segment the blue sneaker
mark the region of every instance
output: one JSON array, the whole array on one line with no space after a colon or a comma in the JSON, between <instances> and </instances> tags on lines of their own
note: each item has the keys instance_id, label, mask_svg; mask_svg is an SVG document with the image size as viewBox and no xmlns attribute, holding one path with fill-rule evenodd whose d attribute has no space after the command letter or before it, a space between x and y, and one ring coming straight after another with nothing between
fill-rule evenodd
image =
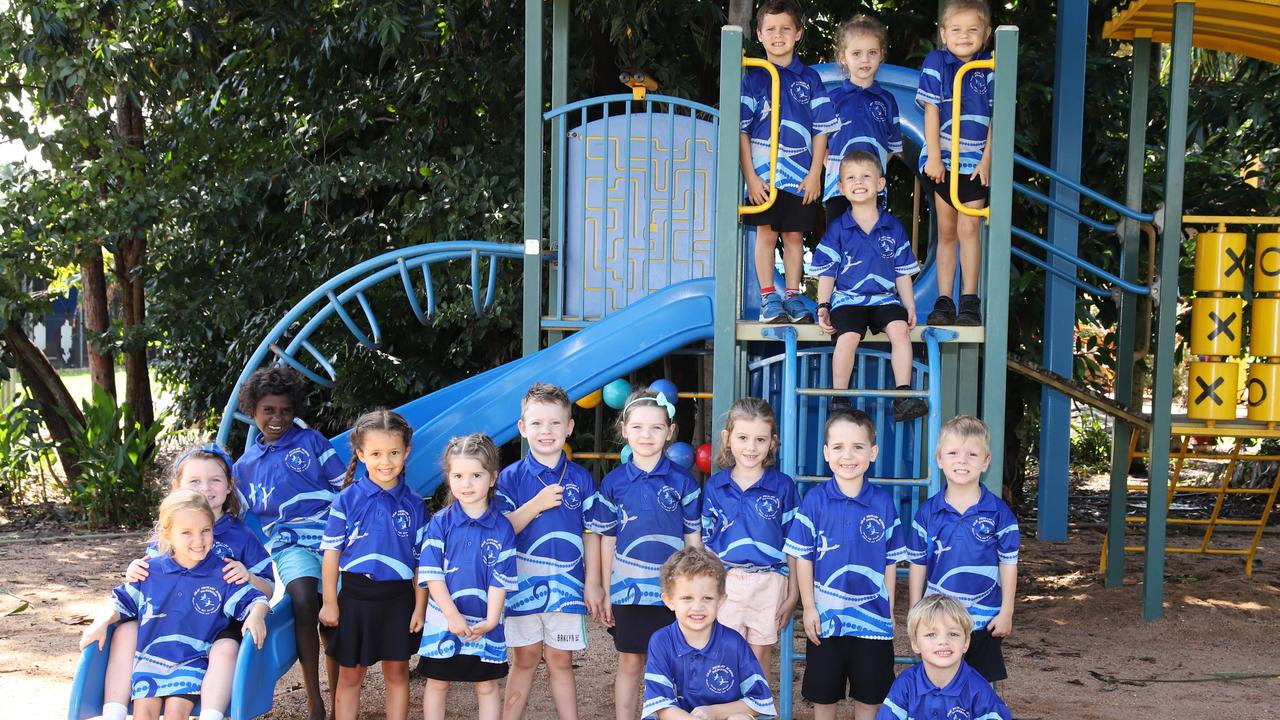
<instances>
[{"instance_id":1,"label":"blue sneaker","mask_svg":"<svg viewBox=\"0 0 1280 720\"><path fill-rule=\"evenodd\" d=\"M759 321L765 323L776 323L784 321L784 312L782 299L778 293L772 292L762 297L759 315Z\"/></svg>"},{"instance_id":2,"label":"blue sneaker","mask_svg":"<svg viewBox=\"0 0 1280 720\"><path fill-rule=\"evenodd\" d=\"M783 313L788 316L792 323L804 323L813 321L813 316L799 295L793 295L782 300L781 305Z\"/></svg>"}]
</instances>

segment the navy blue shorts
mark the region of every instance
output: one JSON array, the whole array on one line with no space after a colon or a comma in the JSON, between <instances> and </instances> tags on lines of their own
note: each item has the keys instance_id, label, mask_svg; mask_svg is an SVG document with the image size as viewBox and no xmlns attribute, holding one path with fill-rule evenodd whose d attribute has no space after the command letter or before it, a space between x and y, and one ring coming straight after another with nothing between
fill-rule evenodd
<instances>
[{"instance_id":1,"label":"navy blue shorts","mask_svg":"<svg viewBox=\"0 0 1280 720\"><path fill-rule=\"evenodd\" d=\"M820 646L806 639L806 656L802 690L803 697L813 703L826 705L839 702L847 697L868 705L877 705L883 702L894 680L894 649L892 641L841 636L821 639Z\"/></svg>"},{"instance_id":2,"label":"navy blue shorts","mask_svg":"<svg viewBox=\"0 0 1280 720\"><path fill-rule=\"evenodd\" d=\"M1002 646L1003 638L992 636L989 630L985 630L972 632L969 648L964 655L965 662L975 669L989 682L993 683L1007 679L1008 675L1003 656Z\"/></svg>"},{"instance_id":3,"label":"navy blue shorts","mask_svg":"<svg viewBox=\"0 0 1280 720\"><path fill-rule=\"evenodd\" d=\"M822 206L820 202L804 205L802 196L779 189L775 203L768 209L760 213L741 215L742 223L746 225L771 227L775 232L809 232L815 229Z\"/></svg>"},{"instance_id":4,"label":"navy blue shorts","mask_svg":"<svg viewBox=\"0 0 1280 720\"><path fill-rule=\"evenodd\" d=\"M957 193L961 202L966 205L977 200L982 200L984 206L989 199L990 190L978 180L969 178L970 173L959 173ZM941 201L954 208L950 195L949 184L949 172L942 183L936 183L922 173L920 177L922 188L927 192L933 192Z\"/></svg>"}]
</instances>

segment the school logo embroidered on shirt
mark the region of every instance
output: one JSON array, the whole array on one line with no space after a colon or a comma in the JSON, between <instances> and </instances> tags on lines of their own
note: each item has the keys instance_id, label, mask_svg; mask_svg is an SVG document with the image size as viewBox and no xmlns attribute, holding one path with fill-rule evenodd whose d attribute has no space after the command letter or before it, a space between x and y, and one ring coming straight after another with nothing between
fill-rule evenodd
<instances>
[{"instance_id":1,"label":"school logo embroidered on shirt","mask_svg":"<svg viewBox=\"0 0 1280 720\"><path fill-rule=\"evenodd\" d=\"M657 497L659 504L664 510L673 511L679 507L681 496L677 490L665 484L659 491Z\"/></svg>"},{"instance_id":2,"label":"school logo embroidered on shirt","mask_svg":"<svg viewBox=\"0 0 1280 720\"><path fill-rule=\"evenodd\" d=\"M408 537L411 520L410 515L406 510L400 509L393 513L392 518L398 536L403 537Z\"/></svg>"},{"instance_id":3,"label":"school logo embroidered on shirt","mask_svg":"<svg viewBox=\"0 0 1280 720\"><path fill-rule=\"evenodd\" d=\"M222 600L220 593L214 588L209 586L202 586L193 594L192 603L195 610L199 613L205 615L210 615L214 614L219 610Z\"/></svg>"},{"instance_id":4,"label":"school logo embroidered on shirt","mask_svg":"<svg viewBox=\"0 0 1280 720\"><path fill-rule=\"evenodd\" d=\"M733 687L734 683L734 674L731 668L722 664L714 666L708 670L706 677L707 687L717 693L725 693Z\"/></svg>"},{"instance_id":5,"label":"school logo embroidered on shirt","mask_svg":"<svg viewBox=\"0 0 1280 720\"><path fill-rule=\"evenodd\" d=\"M564 484L562 488L562 502L563 506L569 509L578 509L581 504L581 492L576 484Z\"/></svg>"},{"instance_id":6,"label":"school logo embroidered on shirt","mask_svg":"<svg viewBox=\"0 0 1280 720\"><path fill-rule=\"evenodd\" d=\"M761 517L772 520L777 517L780 509L781 503L780 499L773 495L765 495L757 499L756 504L756 508Z\"/></svg>"},{"instance_id":7,"label":"school logo embroidered on shirt","mask_svg":"<svg viewBox=\"0 0 1280 720\"><path fill-rule=\"evenodd\" d=\"M887 106L881 101L876 100L868 104L868 110L873 119L879 122L884 122L887 120L888 112Z\"/></svg>"},{"instance_id":8,"label":"school logo embroidered on shirt","mask_svg":"<svg viewBox=\"0 0 1280 720\"><path fill-rule=\"evenodd\" d=\"M946 720L971 720L971 714L963 708L957 706L950 709L946 717Z\"/></svg>"},{"instance_id":9,"label":"school logo embroidered on shirt","mask_svg":"<svg viewBox=\"0 0 1280 720\"><path fill-rule=\"evenodd\" d=\"M790 95L796 102L807 105L812 97L809 84L803 80L798 80L791 84L789 91Z\"/></svg>"},{"instance_id":10,"label":"school logo embroidered on shirt","mask_svg":"<svg viewBox=\"0 0 1280 720\"><path fill-rule=\"evenodd\" d=\"M968 78L969 89L973 92L982 95L986 95L988 90L988 79L986 73L971 73Z\"/></svg>"},{"instance_id":11,"label":"school logo embroidered on shirt","mask_svg":"<svg viewBox=\"0 0 1280 720\"><path fill-rule=\"evenodd\" d=\"M480 550L482 559L486 566L494 566L498 560L501 549L501 544L495 539L490 538L483 541Z\"/></svg>"},{"instance_id":12,"label":"school logo embroidered on shirt","mask_svg":"<svg viewBox=\"0 0 1280 720\"><path fill-rule=\"evenodd\" d=\"M285 463L288 468L293 471L299 473L306 471L310 467L311 461L311 457L309 452L302 448L294 448L287 453L285 459Z\"/></svg>"},{"instance_id":13,"label":"school logo embroidered on shirt","mask_svg":"<svg viewBox=\"0 0 1280 720\"><path fill-rule=\"evenodd\" d=\"M234 552L230 546L220 541L215 541L212 550L215 556L222 558L234 558Z\"/></svg>"},{"instance_id":14,"label":"school logo embroidered on shirt","mask_svg":"<svg viewBox=\"0 0 1280 720\"><path fill-rule=\"evenodd\" d=\"M984 543L992 540L995 535L995 521L988 517L979 517L974 519L971 528L973 534L975 538Z\"/></svg>"},{"instance_id":15,"label":"school logo embroidered on shirt","mask_svg":"<svg viewBox=\"0 0 1280 720\"><path fill-rule=\"evenodd\" d=\"M881 235L877 240L880 256L887 259L894 257L896 243L894 237L890 235Z\"/></svg>"},{"instance_id":16,"label":"school logo embroidered on shirt","mask_svg":"<svg viewBox=\"0 0 1280 720\"><path fill-rule=\"evenodd\" d=\"M859 523L859 529L861 536L866 542L873 543L879 542L885 537L886 531L886 526L884 521L876 515L865 515Z\"/></svg>"}]
</instances>

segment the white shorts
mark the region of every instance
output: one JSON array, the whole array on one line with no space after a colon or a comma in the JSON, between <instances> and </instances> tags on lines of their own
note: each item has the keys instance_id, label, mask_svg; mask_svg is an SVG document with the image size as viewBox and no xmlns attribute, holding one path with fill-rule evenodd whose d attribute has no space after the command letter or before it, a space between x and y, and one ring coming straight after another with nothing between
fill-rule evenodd
<instances>
[{"instance_id":1,"label":"white shorts","mask_svg":"<svg viewBox=\"0 0 1280 720\"><path fill-rule=\"evenodd\" d=\"M721 624L738 632L752 645L771 645L778 642L779 634L776 621L776 615L787 593L788 578L777 572L751 572L738 568L729 568L726 580L726 600L719 608L717 619Z\"/></svg>"},{"instance_id":2,"label":"white shorts","mask_svg":"<svg viewBox=\"0 0 1280 720\"><path fill-rule=\"evenodd\" d=\"M540 642L553 649L572 651L584 650L587 646L586 615L560 612L547 612L506 618L504 624L506 642L509 647L522 647L532 645Z\"/></svg>"}]
</instances>

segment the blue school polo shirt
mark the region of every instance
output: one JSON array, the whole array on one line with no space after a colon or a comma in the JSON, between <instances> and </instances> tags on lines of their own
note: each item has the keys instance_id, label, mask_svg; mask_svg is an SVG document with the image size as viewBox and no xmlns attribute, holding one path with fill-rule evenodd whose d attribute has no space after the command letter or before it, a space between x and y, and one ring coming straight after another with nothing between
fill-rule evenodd
<instances>
[{"instance_id":1,"label":"blue school polo shirt","mask_svg":"<svg viewBox=\"0 0 1280 720\"><path fill-rule=\"evenodd\" d=\"M830 96L839 127L829 141L825 166L824 201L841 195L839 188L839 167L841 159L848 153L855 150L868 151L880 159L882 171L886 168L889 156L903 151L899 112L895 97L874 81L865 89L846 79L841 87L832 92Z\"/></svg>"},{"instance_id":2,"label":"blue school polo shirt","mask_svg":"<svg viewBox=\"0 0 1280 720\"><path fill-rule=\"evenodd\" d=\"M268 538L267 549L273 552L292 545L318 550L328 516L329 508L341 487L346 470L327 439L314 429L292 426L275 443L267 444L260 437L234 465L234 473L239 486L248 490L247 500L251 511L257 515Z\"/></svg>"},{"instance_id":3,"label":"blue school polo shirt","mask_svg":"<svg viewBox=\"0 0 1280 720\"><path fill-rule=\"evenodd\" d=\"M117 586L112 593L114 608L121 618L138 620L137 648L135 652L131 695L133 699L198 693L208 664L208 654L215 637L234 619L244 621L254 603L267 603L267 598L250 584L232 585L222 578L224 559L211 551L198 565L189 569L181 566L169 553L155 558L149 564L149 575L144 581Z\"/></svg>"},{"instance_id":4,"label":"blue school polo shirt","mask_svg":"<svg viewBox=\"0 0 1280 720\"><path fill-rule=\"evenodd\" d=\"M838 127L832 106L820 76L793 56L792 62L785 66L774 65L780 76L780 103L779 146L776 187L798 195L801 183L808 174L812 164L814 135L834 133ZM770 181L769 164L769 148L771 116L771 77L763 68L748 68L744 74L740 99L740 132L749 136L754 170L767 185Z\"/></svg>"},{"instance_id":5,"label":"blue school polo shirt","mask_svg":"<svg viewBox=\"0 0 1280 720\"><path fill-rule=\"evenodd\" d=\"M684 547L684 534L699 532L698 500L700 491L697 483L689 473L669 460L664 455L652 471L646 473L629 462L606 474L588 518L587 528L604 536L617 537L610 581L611 603L623 605L662 605L659 572L662 563L676 551Z\"/></svg>"},{"instance_id":6,"label":"blue school polo shirt","mask_svg":"<svg viewBox=\"0 0 1280 720\"><path fill-rule=\"evenodd\" d=\"M985 149L994 103L994 73L988 70L974 70L966 75L961 102L961 118L959 131L960 173L970 174L976 170ZM923 110L927 104L938 107L940 115L940 151L944 168L951 169L952 105L953 82L957 71L965 63L945 49L933 50L926 56L919 75L919 82L915 102ZM918 169L923 172L927 160L928 150L926 142L919 155ZM989 51L975 53L973 60L984 60L993 57Z\"/></svg>"},{"instance_id":7,"label":"blue school polo shirt","mask_svg":"<svg viewBox=\"0 0 1280 720\"><path fill-rule=\"evenodd\" d=\"M698 707L743 701L757 717L776 717L777 712L768 683L757 659L742 635L714 621L710 637L704 648L693 648L686 640L678 624L673 623L655 632L649 641L644 677L643 718L657 718L658 712L665 708L674 707L688 712Z\"/></svg>"},{"instance_id":8,"label":"blue school polo shirt","mask_svg":"<svg viewBox=\"0 0 1280 720\"><path fill-rule=\"evenodd\" d=\"M488 588L500 588L510 592L516 590L515 562L515 534L509 521L491 504L479 518L472 518L455 502L434 516L428 526L418 567L418 586L426 589L429 581L444 581L454 604L470 626L482 621L488 616ZM448 622L433 597L428 603L419 654L427 658L443 659L460 655L475 655L485 662L501 663L506 661L505 631L501 622L477 642L466 642L448 630Z\"/></svg>"},{"instance_id":9,"label":"blue school polo shirt","mask_svg":"<svg viewBox=\"0 0 1280 720\"><path fill-rule=\"evenodd\" d=\"M585 522L596 492L595 481L585 468L568 460L562 452L556 467L548 467L529 455L502 470L497 481L496 507L503 515L512 512L529 501L548 485L562 485L562 499L559 507L544 511L531 520L516 537L516 568L519 588L507 598L506 615L513 617L548 612L587 613L584 595L584 560L583 537Z\"/></svg>"},{"instance_id":10,"label":"blue school polo shirt","mask_svg":"<svg viewBox=\"0 0 1280 720\"><path fill-rule=\"evenodd\" d=\"M420 550L429 518L422 497L409 488L402 475L398 484L390 490L385 490L369 478L363 466L353 483L342 491L331 507L320 550L340 550L340 571L361 574L375 581L392 581L413 580Z\"/></svg>"},{"instance_id":11,"label":"blue school polo shirt","mask_svg":"<svg viewBox=\"0 0 1280 720\"><path fill-rule=\"evenodd\" d=\"M835 277L835 286L831 299L832 309L844 306L871 306L901 304L895 284L897 277L914 275L920 269L904 229L900 222L887 211L881 210L879 218L870 233L865 232L849 212L843 213L829 225L813 256L812 272L819 277Z\"/></svg>"},{"instance_id":12,"label":"blue school polo shirt","mask_svg":"<svg viewBox=\"0 0 1280 720\"><path fill-rule=\"evenodd\" d=\"M744 491L733 481L731 468L717 472L708 479L703 489L702 506L702 537L705 547L716 554L728 568L738 567L753 571L774 571L786 575L788 570L784 549L785 539L799 503L795 483L790 477L772 468L766 468L761 478Z\"/></svg>"},{"instance_id":13,"label":"blue school polo shirt","mask_svg":"<svg viewBox=\"0 0 1280 720\"><path fill-rule=\"evenodd\" d=\"M902 534L892 493L865 480L856 498L847 496L832 479L812 489L805 495L788 535L785 549L788 554L813 562L814 568L814 595L821 622L821 637L850 636L871 639L893 639L893 630L888 591L884 579L886 568L902 559L905 553Z\"/></svg>"},{"instance_id":14,"label":"blue school polo shirt","mask_svg":"<svg viewBox=\"0 0 1280 720\"><path fill-rule=\"evenodd\" d=\"M242 562L252 574L274 583L275 577L272 569L270 556L256 534L239 519L225 512L214 524L214 545L210 553L224 559L229 558ZM160 555L155 540L147 545L146 556L151 559Z\"/></svg>"},{"instance_id":15,"label":"blue school polo shirt","mask_svg":"<svg viewBox=\"0 0 1280 720\"><path fill-rule=\"evenodd\" d=\"M939 688L929 679L922 664L911 665L897 676L876 716L876 720L1011 720L1011 712L986 680L975 670L962 660L956 675L945 687Z\"/></svg>"},{"instance_id":16,"label":"blue school polo shirt","mask_svg":"<svg viewBox=\"0 0 1280 720\"><path fill-rule=\"evenodd\" d=\"M1016 565L1020 547L1020 534L1016 518L1003 500L983 487L979 501L962 514L946 502L944 488L920 505L907 538L907 558L914 564L927 566L927 594L940 593L957 599L968 608L973 619L975 631L983 630L1000 611L1002 600L999 582L998 566L1002 564Z\"/></svg>"}]
</instances>

